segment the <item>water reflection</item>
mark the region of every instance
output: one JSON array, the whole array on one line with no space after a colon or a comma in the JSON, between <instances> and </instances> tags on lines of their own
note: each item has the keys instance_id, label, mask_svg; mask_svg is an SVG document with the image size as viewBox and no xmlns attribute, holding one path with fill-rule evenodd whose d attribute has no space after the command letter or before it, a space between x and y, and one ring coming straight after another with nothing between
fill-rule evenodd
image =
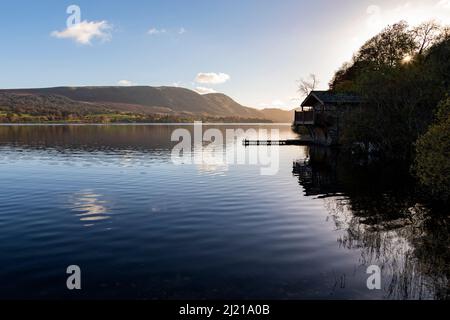
<instances>
[{"instance_id":1,"label":"water reflection","mask_svg":"<svg viewBox=\"0 0 450 320\"><path fill-rule=\"evenodd\" d=\"M312 148L308 159L294 162L293 172L308 197L322 198L336 228L345 232L337 240L340 247L350 250L357 250L361 252L360 264L364 266L377 265L381 267L384 278L383 288L386 298L397 299L448 299L450 295L450 257L449 253L450 233L450 220L445 210L428 207L417 202L419 197L406 169L392 164L375 163L362 165L356 164L344 155L330 149Z\"/></svg>"},{"instance_id":2,"label":"water reflection","mask_svg":"<svg viewBox=\"0 0 450 320\"><path fill-rule=\"evenodd\" d=\"M109 151L157 151L161 152L171 150L179 141L171 141L171 134L178 128L185 128L194 138L194 125L188 125L68 125L20 126L0 126L0 146L24 147L44 150L53 149L63 152L80 150L88 152ZM239 128L225 125L212 127L204 124L203 130L214 128L221 132L223 137L234 138L227 135L227 129L235 129L246 134L246 138L255 138L259 130L268 130L265 126L251 125L244 125ZM277 125L272 128L282 131L283 138L288 139L297 136L291 131L289 126ZM253 135L247 135L253 131ZM239 144L243 140L239 138Z\"/></svg>"},{"instance_id":3,"label":"water reflection","mask_svg":"<svg viewBox=\"0 0 450 320\"><path fill-rule=\"evenodd\" d=\"M260 130L267 135L267 127L255 125L256 126L244 125L240 128L223 125L215 127L204 125L202 133L205 140L198 151L195 147L193 139L195 130L193 125L80 125L19 126L0 126L0 163L6 163L19 160L44 162L55 165L64 164L71 166L83 165L81 166L109 165L111 161L119 161L118 165L122 168L129 168L137 165L162 164L174 162L184 165L194 163L200 173L222 175L228 171L230 165L256 164L263 162L265 166L270 164L270 148L245 148L241 143L244 138L251 139L257 139ZM172 141L172 135L176 129L182 128L192 137L191 146L192 150L183 149L183 157L179 156L174 158L174 147L178 145L180 141ZM223 137L222 143L216 145L211 143L206 133L211 128ZM283 138L289 139L295 136L288 126L275 126L271 129L281 130ZM54 161L55 157L64 157L65 162Z\"/></svg>"},{"instance_id":4,"label":"water reflection","mask_svg":"<svg viewBox=\"0 0 450 320\"><path fill-rule=\"evenodd\" d=\"M76 216L83 222L85 227L92 227L97 222L109 219L108 210L106 206L106 201L101 200L101 195L97 194L90 190L86 190L79 193L73 195L70 206L72 211L75 212Z\"/></svg>"},{"instance_id":5,"label":"water reflection","mask_svg":"<svg viewBox=\"0 0 450 320\"><path fill-rule=\"evenodd\" d=\"M0 202L1 245L0 296L59 298L70 294L60 282L61 270L75 262L90 268L84 298L129 298L270 299L335 298L339 299L420 298L449 298L449 222L444 213L419 203L417 193L407 171L393 165L372 164L367 167L354 163L341 154L325 149L308 149L301 147L280 147L280 169L275 176L265 176L253 165L223 165L213 158L223 152L246 158L266 150L261 147L241 149L241 138L226 143L224 150L200 149L201 158L211 159L205 167L192 162L177 166L171 160L172 143L170 137L174 127L156 126L88 126L0 127ZM365 267L372 264L383 266L384 292L368 292L366 285ZM292 160L300 157L308 159L294 164L295 179L292 178ZM292 138L290 128L286 127L280 133L283 138ZM297 178L305 195L299 193Z\"/></svg>"}]
</instances>

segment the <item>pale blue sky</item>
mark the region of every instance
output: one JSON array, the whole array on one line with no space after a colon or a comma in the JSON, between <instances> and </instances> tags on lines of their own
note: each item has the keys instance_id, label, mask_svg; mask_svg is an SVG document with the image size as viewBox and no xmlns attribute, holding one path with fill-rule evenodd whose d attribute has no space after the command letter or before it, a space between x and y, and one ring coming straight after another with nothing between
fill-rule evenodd
<instances>
[{"instance_id":1,"label":"pale blue sky","mask_svg":"<svg viewBox=\"0 0 450 320\"><path fill-rule=\"evenodd\" d=\"M253 107L272 106L290 108L297 105L296 80L315 72L318 76L325 89L333 73L343 62L350 59L355 49L366 39L378 31L386 24L405 19L412 23L435 18L450 24L450 0L320 0L312 1L290 0L191 0L137 1L78 0L69 1L53 0L31 1L2 1L0 11L0 88L18 88L55 86L136 84L141 85L177 85L196 90L213 90L226 93L241 103ZM67 6L77 4L81 9L81 21L85 21L85 39L75 30L66 30ZM198 73L206 73L200 82L196 80ZM93 36L96 30L100 32L97 37Z\"/></svg>"}]
</instances>

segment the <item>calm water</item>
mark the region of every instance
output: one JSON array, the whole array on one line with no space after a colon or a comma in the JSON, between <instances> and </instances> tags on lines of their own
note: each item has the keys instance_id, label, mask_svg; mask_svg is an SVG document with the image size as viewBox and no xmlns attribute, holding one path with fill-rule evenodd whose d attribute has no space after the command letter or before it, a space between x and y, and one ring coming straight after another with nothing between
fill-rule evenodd
<instances>
[{"instance_id":1,"label":"calm water","mask_svg":"<svg viewBox=\"0 0 450 320\"><path fill-rule=\"evenodd\" d=\"M369 169L350 163L331 150L292 146L280 147L279 170L276 175L263 176L258 165L205 165L191 164L175 165L171 160L171 133L177 127L165 126L2 126L0 134L0 298L113 298L168 299L187 298L250 299L413 299L448 298L450 269L449 222L446 217L419 204L411 181L397 168L389 166L373 166ZM82 271L82 291L70 292L66 289L66 267L79 264ZM368 291L366 270L369 265L378 265L382 270L382 290ZM281 127L281 137L295 137L288 127ZM243 152L251 153L260 152L256 146ZM227 148L239 142L227 140Z\"/></svg>"}]
</instances>

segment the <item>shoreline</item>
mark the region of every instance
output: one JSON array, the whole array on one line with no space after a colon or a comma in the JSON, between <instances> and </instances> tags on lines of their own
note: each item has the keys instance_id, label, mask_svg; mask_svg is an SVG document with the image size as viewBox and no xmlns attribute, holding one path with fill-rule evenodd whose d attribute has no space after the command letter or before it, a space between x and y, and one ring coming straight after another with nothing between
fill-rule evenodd
<instances>
[{"instance_id":1,"label":"shoreline","mask_svg":"<svg viewBox=\"0 0 450 320\"><path fill-rule=\"evenodd\" d=\"M151 122L146 123L0 123L0 126L6 127L11 126L11 127L16 126L132 126L130 125L137 126L190 126L195 124L197 122L185 122L173 123ZM216 125L221 126L292 126L292 123L250 123L246 122L240 123L209 122L205 122L201 125L208 126L212 126Z\"/></svg>"}]
</instances>

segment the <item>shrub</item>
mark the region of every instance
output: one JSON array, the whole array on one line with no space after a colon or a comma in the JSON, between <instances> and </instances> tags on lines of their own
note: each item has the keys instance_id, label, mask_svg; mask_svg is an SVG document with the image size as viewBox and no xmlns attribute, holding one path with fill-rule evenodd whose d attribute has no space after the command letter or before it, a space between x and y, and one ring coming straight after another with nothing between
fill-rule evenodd
<instances>
[{"instance_id":1,"label":"shrub","mask_svg":"<svg viewBox=\"0 0 450 320\"><path fill-rule=\"evenodd\" d=\"M418 139L416 146L415 172L421 184L428 189L435 198L446 201L450 201L450 99L447 99L440 104L437 120L437 123L431 126L427 133L426 133Z\"/></svg>"}]
</instances>

